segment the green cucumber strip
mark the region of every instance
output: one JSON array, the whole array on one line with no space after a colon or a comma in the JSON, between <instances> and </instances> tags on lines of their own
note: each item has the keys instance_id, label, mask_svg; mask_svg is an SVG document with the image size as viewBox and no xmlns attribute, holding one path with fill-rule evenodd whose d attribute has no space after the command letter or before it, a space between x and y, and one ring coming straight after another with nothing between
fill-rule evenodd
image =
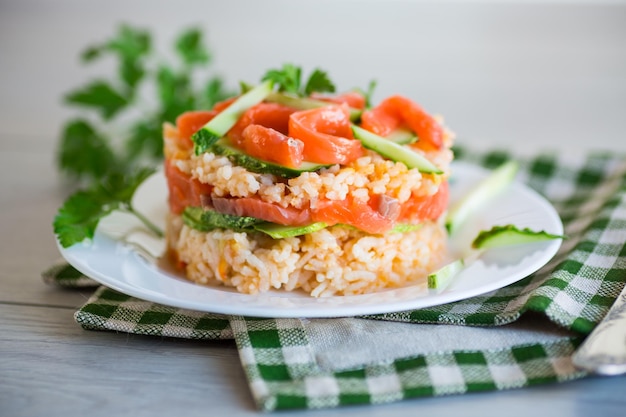
<instances>
[{"instance_id":1,"label":"green cucumber strip","mask_svg":"<svg viewBox=\"0 0 626 417\"><path fill-rule=\"evenodd\" d=\"M441 268L428 276L428 289L441 290L449 286L455 276L465 267L480 257L486 250L490 249L523 244L535 243L549 240L566 238L567 236L552 234L542 230L538 231L527 228L521 229L514 225L493 226L491 229L480 231L472 242L470 250L466 256L455 260L445 265Z\"/></svg>"},{"instance_id":2,"label":"green cucumber strip","mask_svg":"<svg viewBox=\"0 0 626 417\"><path fill-rule=\"evenodd\" d=\"M327 227L327 224L322 222L317 222L302 226L289 226L268 222L254 224L253 228L258 231L266 234L275 239L278 239L303 235L315 232L323 229Z\"/></svg>"},{"instance_id":3,"label":"green cucumber strip","mask_svg":"<svg viewBox=\"0 0 626 417\"><path fill-rule=\"evenodd\" d=\"M301 163L298 168L294 168L288 167L256 158L246 154L232 145L230 141L226 138L221 138L212 145L209 150L214 153L229 158L234 164L242 167L252 172L273 174L285 178L292 178L297 177L304 172L311 172L332 166L332 164L319 164L305 161Z\"/></svg>"},{"instance_id":4,"label":"green cucumber strip","mask_svg":"<svg viewBox=\"0 0 626 417\"><path fill-rule=\"evenodd\" d=\"M276 239L303 235L321 230L329 226L325 222L315 222L307 225L299 226L288 226L267 222L263 222L254 225L253 228L258 231L265 233ZM388 233L403 233L417 230L422 227L422 224L410 224L403 223L397 224ZM347 227L354 227L352 226L344 225Z\"/></svg>"},{"instance_id":5,"label":"green cucumber strip","mask_svg":"<svg viewBox=\"0 0 626 417\"><path fill-rule=\"evenodd\" d=\"M423 225L421 224L399 223L394 225L394 226L390 231L390 233L402 233L414 231L420 229Z\"/></svg>"},{"instance_id":6,"label":"green cucumber strip","mask_svg":"<svg viewBox=\"0 0 626 417\"><path fill-rule=\"evenodd\" d=\"M187 206L182 214L183 223L197 231L208 232L217 229L226 229L233 230L237 232L252 232L256 231L264 233L276 239L297 236L314 232L327 227L326 223L318 222L302 226L287 226L269 222L253 217L232 215L220 213L213 210L195 206Z\"/></svg>"},{"instance_id":7,"label":"green cucumber strip","mask_svg":"<svg viewBox=\"0 0 626 417\"><path fill-rule=\"evenodd\" d=\"M416 168L422 173L442 174L444 172L441 170L422 155L398 144L375 134L355 125L351 126L355 137L362 142L363 146L376 152L383 156L388 158L392 161L404 163L409 169Z\"/></svg>"},{"instance_id":8,"label":"green cucumber strip","mask_svg":"<svg viewBox=\"0 0 626 417\"><path fill-rule=\"evenodd\" d=\"M493 226L492 229L480 231L472 243L472 248L477 249L487 249L515 245L539 242L550 240L566 238L564 235L558 235L549 233L543 230L538 231L527 228L521 229L513 225L506 225L502 226Z\"/></svg>"},{"instance_id":9,"label":"green cucumber strip","mask_svg":"<svg viewBox=\"0 0 626 417\"><path fill-rule=\"evenodd\" d=\"M212 144L225 135L233 126L245 111L251 107L261 102L272 92L274 82L266 81L261 84L253 88L242 95L195 133L191 136L195 145L194 150L195 154L198 155L208 150Z\"/></svg>"},{"instance_id":10,"label":"green cucumber strip","mask_svg":"<svg viewBox=\"0 0 626 417\"><path fill-rule=\"evenodd\" d=\"M455 276L464 268L465 262L463 258L459 258L445 265L436 271L428 275L428 289L441 290L447 288L452 281Z\"/></svg>"},{"instance_id":11,"label":"green cucumber strip","mask_svg":"<svg viewBox=\"0 0 626 417\"><path fill-rule=\"evenodd\" d=\"M449 234L454 233L472 214L485 205L488 201L508 187L513 181L518 169L518 162L510 160L497 167L492 173L477 184L462 198L450 206L447 214L445 223Z\"/></svg>"},{"instance_id":12,"label":"green cucumber strip","mask_svg":"<svg viewBox=\"0 0 626 417\"><path fill-rule=\"evenodd\" d=\"M418 139L417 135L409 129L403 128L397 128L384 138L400 145L406 145L415 143Z\"/></svg>"},{"instance_id":13,"label":"green cucumber strip","mask_svg":"<svg viewBox=\"0 0 626 417\"><path fill-rule=\"evenodd\" d=\"M205 232L211 231L215 229L228 229L240 232L252 230L253 226L264 221L253 217L229 215L217 212L213 210L204 209L201 207L189 206L184 209L182 216L183 222L188 226L194 229Z\"/></svg>"},{"instance_id":14,"label":"green cucumber strip","mask_svg":"<svg viewBox=\"0 0 626 417\"><path fill-rule=\"evenodd\" d=\"M273 92L267 96L266 100L269 102L274 102L289 107L300 110L308 110L328 106L333 104L325 101L306 97L298 97L278 92ZM350 110L350 120L354 122L360 118L362 111L351 107Z\"/></svg>"}]
</instances>

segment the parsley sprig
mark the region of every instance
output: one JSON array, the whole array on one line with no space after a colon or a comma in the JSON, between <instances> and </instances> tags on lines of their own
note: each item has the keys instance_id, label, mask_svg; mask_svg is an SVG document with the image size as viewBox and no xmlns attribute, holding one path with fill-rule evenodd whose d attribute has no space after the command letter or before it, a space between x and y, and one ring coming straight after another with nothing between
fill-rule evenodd
<instances>
[{"instance_id":1,"label":"parsley sprig","mask_svg":"<svg viewBox=\"0 0 626 417\"><path fill-rule=\"evenodd\" d=\"M310 74L305 84L302 84L302 70L300 67L287 63L280 69L272 69L266 72L261 81L273 81L278 87L279 91L292 94L296 96L303 97L309 96L312 92L317 92L321 93L326 92L332 93L336 91L336 87L328 76L327 72L317 68Z\"/></svg>"},{"instance_id":2,"label":"parsley sprig","mask_svg":"<svg viewBox=\"0 0 626 417\"><path fill-rule=\"evenodd\" d=\"M136 164L139 159L152 164L162 159L162 123L174 122L177 116L187 110L198 108L209 108L217 102L233 95L226 87L221 77L211 73L199 87L193 82L211 62L212 57L204 43L201 30L197 28L187 29L178 36L174 44L176 60L173 65L164 62L157 56L150 32L122 24L114 36L104 42L90 46L81 54L82 62L91 64L100 59L112 58L117 61L117 76L110 79L96 79L68 93L64 102L81 110L79 116L68 121L64 126L59 145L57 162L61 171L82 181L99 180L109 170L118 172ZM145 112L137 117L136 111L141 108L147 108ZM150 92L157 96L146 100L145 95Z\"/></svg>"},{"instance_id":3,"label":"parsley sprig","mask_svg":"<svg viewBox=\"0 0 626 417\"><path fill-rule=\"evenodd\" d=\"M57 235L62 246L67 247L84 240L93 238L97 225L101 219L115 210L127 212L135 215L153 232L159 236L163 236L163 232L133 207L132 198L136 190L142 182L155 172L152 168L142 168L132 173L111 173L102 181L88 188L77 191L68 198L59 210L53 222L54 231Z\"/></svg>"},{"instance_id":4,"label":"parsley sprig","mask_svg":"<svg viewBox=\"0 0 626 417\"><path fill-rule=\"evenodd\" d=\"M86 64L111 58L117 63L114 77L95 79L69 92L64 98L65 103L79 110L79 114L65 123L57 148L57 164L60 171L77 181L75 192L66 200L54 219L53 227L61 245L67 247L93 237L99 220L116 209L135 214L149 228L159 235L163 233L132 207L131 200L135 190L154 170L163 157L162 142L162 126L164 122L174 122L177 116L187 110L212 107L215 103L235 94L226 89L223 79L218 75L205 71L213 60L199 28L189 28L179 33L174 43L175 59L166 62L157 55L151 34L146 30L122 24L111 38L88 47L81 53L81 61Z\"/></svg>"},{"instance_id":5,"label":"parsley sprig","mask_svg":"<svg viewBox=\"0 0 626 417\"><path fill-rule=\"evenodd\" d=\"M307 79L306 83L302 84L302 68L289 63L283 65L281 69L270 69L262 76L262 81L271 80L278 86L278 91L298 97L307 97L313 93L333 93L337 91L335 85L329 77L328 72L316 67ZM353 89L365 97L366 103L366 107L370 109L373 94L377 84L376 80L371 80L366 89L358 88ZM251 87L244 85L244 90Z\"/></svg>"}]
</instances>

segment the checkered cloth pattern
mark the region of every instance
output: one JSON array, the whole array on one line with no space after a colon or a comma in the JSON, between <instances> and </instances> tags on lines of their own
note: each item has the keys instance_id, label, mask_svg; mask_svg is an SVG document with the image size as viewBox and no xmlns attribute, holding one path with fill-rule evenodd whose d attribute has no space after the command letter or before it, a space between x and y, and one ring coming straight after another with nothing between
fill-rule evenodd
<instances>
[{"instance_id":1,"label":"checkered cloth pattern","mask_svg":"<svg viewBox=\"0 0 626 417\"><path fill-rule=\"evenodd\" d=\"M484 295L453 303L416 310L360 317L352 320L396 321L422 326L426 324L491 327L494 331L525 316L532 316L533 320L548 322L570 332L564 336L493 348L431 352L372 363L364 357L361 365L345 369L329 369L319 364L304 319L263 319L205 313L164 306L134 298L100 286L85 305L75 313L75 320L86 329L115 331L191 339L235 339L253 396L259 408L266 411L294 408L322 408L353 404L384 403L408 398L516 388L583 377L585 373L573 367L570 355L607 312L626 282L626 156L606 153L574 158L561 154L543 154L516 159L521 165L519 179L546 197L560 214L568 237L553 260L534 274L516 283ZM45 281L73 287L96 284L67 265L60 264L43 273ZM504 151L482 153L456 148L456 157L491 169L513 156Z\"/></svg>"}]
</instances>

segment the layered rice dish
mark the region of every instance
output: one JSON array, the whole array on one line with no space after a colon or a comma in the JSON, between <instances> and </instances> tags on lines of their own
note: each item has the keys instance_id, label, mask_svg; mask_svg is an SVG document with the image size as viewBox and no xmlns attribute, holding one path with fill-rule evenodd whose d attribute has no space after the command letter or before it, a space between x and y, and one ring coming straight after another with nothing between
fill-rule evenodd
<instances>
[{"instance_id":1,"label":"layered rice dish","mask_svg":"<svg viewBox=\"0 0 626 417\"><path fill-rule=\"evenodd\" d=\"M188 279L201 285L224 285L243 293L254 294L269 291L302 291L314 297L362 294L424 281L428 273L440 266L445 256L447 235L442 220L448 205L448 179L452 153L453 136L441 119L426 113L418 104L403 96L389 96L375 105L368 105L363 95L356 92L340 94L314 94L294 99L270 83L261 97L243 105L247 93L217 104L213 109L182 114L174 124L164 125L165 172L169 190L168 253ZM230 111L232 121L215 130L210 123ZM210 141L202 140L203 129L211 132ZM389 148L381 140L394 143Z\"/></svg>"}]
</instances>

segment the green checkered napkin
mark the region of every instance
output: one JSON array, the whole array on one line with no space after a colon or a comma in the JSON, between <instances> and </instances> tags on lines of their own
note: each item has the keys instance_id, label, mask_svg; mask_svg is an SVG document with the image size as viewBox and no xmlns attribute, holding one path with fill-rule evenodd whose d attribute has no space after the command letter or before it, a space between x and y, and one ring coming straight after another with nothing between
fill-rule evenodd
<instances>
[{"instance_id":1,"label":"green checkered napkin","mask_svg":"<svg viewBox=\"0 0 626 417\"><path fill-rule=\"evenodd\" d=\"M571 362L571 355L583 338L605 315L626 282L626 157L607 153L588 156L578 160L555 154L543 154L519 160L521 164L520 179L550 200L562 217L567 237L555 258L537 273L505 288L467 300L418 310L362 317L327 319L262 319L204 313L163 306L124 295L101 286L74 316L84 329L121 331L132 333L196 339L235 339L254 399L261 410L334 407L347 404L384 403L408 398L514 388L584 377L584 373L575 369ZM45 280L67 286L96 285L70 267L60 264L43 273ZM493 168L512 156L505 152L473 153L457 148L457 158Z\"/></svg>"}]
</instances>

